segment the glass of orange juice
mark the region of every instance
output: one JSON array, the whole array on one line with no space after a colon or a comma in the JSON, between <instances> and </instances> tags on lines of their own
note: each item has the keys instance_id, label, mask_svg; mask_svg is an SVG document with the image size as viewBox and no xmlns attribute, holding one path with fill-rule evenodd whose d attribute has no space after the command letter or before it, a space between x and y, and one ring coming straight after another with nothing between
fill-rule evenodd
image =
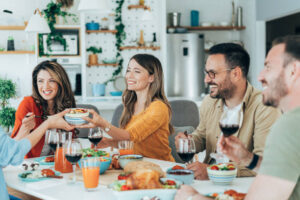
<instances>
[{"instance_id":1,"label":"glass of orange juice","mask_svg":"<svg viewBox=\"0 0 300 200\"><path fill-rule=\"evenodd\" d=\"M120 141L118 142L119 154L122 155L134 154L133 147L133 142L128 140L123 140L125 141Z\"/></svg>"},{"instance_id":2,"label":"glass of orange juice","mask_svg":"<svg viewBox=\"0 0 300 200\"><path fill-rule=\"evenodd\" d=\"M85 159L84 159L79 162L81 162L82 172L84 183L84 185L87 191L93 191L97 188L99 183L100 165L100 158L98 157L93 157Z\"/></svg>"}]
</instances>

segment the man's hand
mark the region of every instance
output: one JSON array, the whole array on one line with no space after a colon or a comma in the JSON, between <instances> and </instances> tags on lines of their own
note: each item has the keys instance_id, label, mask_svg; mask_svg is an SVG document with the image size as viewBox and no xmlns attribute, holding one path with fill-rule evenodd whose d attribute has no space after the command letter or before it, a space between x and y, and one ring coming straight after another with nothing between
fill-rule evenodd
<instances>
[{"instance_id":1,"label":"man's hand","mask_svg":"<svg viewBox=\"0 0 300 200\"><path fill-rule=\"evenodd\" d=\"M187 168L188 169L194 171L194 175L195 179L202 180L208 180L207 167L210 165L202 163L197 161L198 162L193 162L193 163L188 165Z\"/></svg>"},{"instance_id":2,"label":"man's hand","mask_svg":"<svg viewBox=\"0 0 300 200\"><path fill-rule=\"evenodd\" d=\"M47 123L48 130L49 129L55 128L59 129L63 129L67 131L70 131L74 129L74 126L72 126L65 121L63 117L64 115L70 111L70 109L67 109L55 115L49 116L45 123Z\"/></svg>"},{"instance_id":3,"label":"man's hand","mask_svg":"<svg viewBox=\"0 0 300 200\"><path fill-rule=\"evenodd\" d=\"M182 185L178 191L177 192L175 196L174 200L182 200L190 198L188 197L194 197L191 199L204 200L209 199L203 196L196 191L193 187L186 185Z\"/></svg>"},{"instance_id":4,"label":"man's hand","mask_svg":"<svg viewBox=\"0 0 300 200\"><path fill-rule=\"evenodd\" d=\"M235 136L225 137L222 135L220 139L219 146L220 150L231 160L239 164L246 166L248 166L252 160L253 154L247 150L243 143L236 137Z\"/></svg>"},{"instance_id":5,"label":"man's hand","mask_svg":"<svg viewBox=\"0 0 300 200\"><path fill-rule=\"evenodd\" d=\"M175 138L175 145L177 149L179 143L178 142L180 138L188 138L187 134L186 134L183 132L179 132Z\"/></svg>"},{"instance_id":6,"label":"man's hand","mask_svg":"<svg viewBox=\"0 0 300 200\"><path fill-rule=\"evenodd\" d=\"M81 118L85 120L90 123L87 124L79 125L74 126L77 128L88 128L103 127L103 121L104 121L102 117L95 111L92 109L90 109L88 110L91 115L92 113L92 118L87 117L83 117Z\"/></svg>"}]
</instances>

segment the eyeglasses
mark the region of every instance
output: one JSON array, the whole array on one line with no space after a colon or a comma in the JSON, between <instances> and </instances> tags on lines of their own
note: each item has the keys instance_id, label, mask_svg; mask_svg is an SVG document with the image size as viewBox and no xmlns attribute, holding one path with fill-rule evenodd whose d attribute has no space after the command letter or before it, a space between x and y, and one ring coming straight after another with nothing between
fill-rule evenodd
<instances>
[{"instance_id":1,"label":"eyeglasses","mask_svg":"<svg viewBox=\"0 0 300 200\"><path fill-rule=\"evenodd\" d=\"M234 69L227 69L219 72L209 71L208 71L204 69L204 72L205 76L208 75L210 79L215 79L216 74L223 73L221 72L230 71Z\"/></svg>"}]
</instances>

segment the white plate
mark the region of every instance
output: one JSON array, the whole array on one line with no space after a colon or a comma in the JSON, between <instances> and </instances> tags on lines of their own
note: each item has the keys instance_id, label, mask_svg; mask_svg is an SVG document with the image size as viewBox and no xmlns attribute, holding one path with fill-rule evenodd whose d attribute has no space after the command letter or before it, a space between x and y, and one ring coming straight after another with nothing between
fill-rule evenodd
<instances>
[{"instance_id":1,"label":"white plate","mask_svg":"<svg viewBox=\"0 0 300 200\"><path fill-rule=\"evenodd\" d=\"M151 198L156 196L157 197L161 200L173 200L177 191L177 189L146 189L142 190L138 190L120 191L113 191L115 196L120 200L140 200L144 197L147 196ZM175 180L176 184L179 186L183 183L180 181ZM114 183L113 183L108 186L109 188L113 188L113 186L116 182L123 182L121 181L117 181ZM161 178L162 181L169 180L173 180L175 179L167 178Z\"/></svg>"}]
</instances>

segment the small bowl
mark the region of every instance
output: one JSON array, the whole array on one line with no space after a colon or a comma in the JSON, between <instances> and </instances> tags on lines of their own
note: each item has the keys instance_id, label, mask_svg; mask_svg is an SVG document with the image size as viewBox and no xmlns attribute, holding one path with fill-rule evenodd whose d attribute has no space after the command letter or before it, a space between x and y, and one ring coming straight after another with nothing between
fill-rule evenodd
<instances>
[{"instance_id":1,"label":"small bowl","mask_svg":"<svg viewBox=\"0 0 300 200\"><path fill-rule=\"evenodd\" d=\"M72 108L70 112L64 115L65 120L70 124L75 125L79 125L87 123L87 121L83 120L82 117L88 117L89 115L89 113L87 109L81 108ZM77 112L80 111L79 110L84 112Z\"/></svg>"},{"instance_id":2,"label":"small bowl","mask_svg":"<svg viewBox=\"0 0 300 200\"><path fill-rule=\"evenodd\" d=\"M225 27L230 25L230 23L225 21L223 21L219 23L221 25L219 26L224 26Z\"/></svg>"},{"instance_id":3,"label":"small bowl","mask_svg":"<svg viewBox=\"0 0 300 200\"><path fill-rule=\"evenodd\" d=\"M134 161L141 161L143 160L143 156L142 155L132 154L128 154L130 155L125 155L119 156L119 159L118 160L120 165L124 170L124 168L126 165L127 164Z\"/></svg>"},{"instance_id":4,"label":"small bowl","mask_svg":"<svg viewBox=\"0 0 300 200\"><path fill-rule=\"evenodd\" d=\"M209 166L207 169L208 176L211 181L215 184L222 185L227 185L231 184L234 179L236 178L237 172L237 168L236 168L233 170L211 170Z\"/></svg>"},{"instance_id":5,"label":"small bowl","mask_svg":"<svg viewBox=\"0 0 300 200\"><path fill-rule=\"evenodd\" d=\"M112 96L122 96L122 91L111 91L110 94Z\"/></svg>"},{"instance_id":6,"label":"small bowl","mask_svg":"<svg viewBox=\"0 0 300 200\"><path fill-rule=\"evenodd\" d=\"M102 157L103 159L107 159L107 161L100 161L100 174L103 174L109 167L111 163L112 159L108 157ZM79 167L81 168L81 162L78 162ZM87 157L82 159L83 160L90 158L92 157Z\"/></svg>"},{"instance_id":7,"label":"small bowl","mask_svg":"<svg viewBox=\"0 0 300 200\"><path fill-rule=\"evenodd\" d=\"M175 170L169 169L168 171L167 169L166 177L169 178L175 179L181 181L185 184L192 184L194 179L194 172L191 170L183 169L179 169Z\"/></svg>"}]
</instances>

